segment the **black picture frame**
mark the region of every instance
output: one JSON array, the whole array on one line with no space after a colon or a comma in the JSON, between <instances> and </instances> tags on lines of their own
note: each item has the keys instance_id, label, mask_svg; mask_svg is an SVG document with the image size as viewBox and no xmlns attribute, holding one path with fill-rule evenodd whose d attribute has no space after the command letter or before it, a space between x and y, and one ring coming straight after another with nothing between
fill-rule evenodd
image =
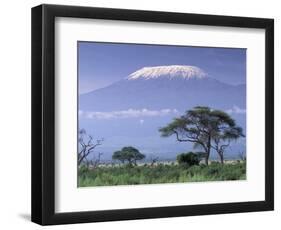
<instances>
[{"instance_id":1,"label":"black picture frame","mask_svg":"<svg viewBox=\"0 0 281 230\"><path fill-rule=\"evenodd\" d=\"M64 224L92 222L124 220L150 218L156 218L216 214L274 210L274 204L274 20L270 19L239 17L163 12L102 8L85 7L54 5L40 5L32 8L32 210L32 221L42 225ZM81 212L63 213L55 213L55 48L54 44L55 30L55 17L63 17L118 20L161 23L185 24L219 26L265 29L265 62L266 118L265 178L265 201L211 204L164 207L144 208Z\"/></svg>"}]
</instances>

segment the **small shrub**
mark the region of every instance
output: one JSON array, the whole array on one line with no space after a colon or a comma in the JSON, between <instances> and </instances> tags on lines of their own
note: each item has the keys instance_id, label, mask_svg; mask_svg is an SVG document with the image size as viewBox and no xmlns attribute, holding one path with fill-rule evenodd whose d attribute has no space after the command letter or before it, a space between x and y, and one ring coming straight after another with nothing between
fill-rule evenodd
<instances>
[{"instance_id":1,"label":"small shrub","mask_svg":"<svg viewBox=\"0 0 281 230\"><path fill-rule=\"evenodd\" d=\"M190 152L186 153L184 153L177 155L177 160L180 165L184 165L189 167L195 165L199 165L200 161L200 160L199 156L196 153Z\"/></svg>"}]
</instances>

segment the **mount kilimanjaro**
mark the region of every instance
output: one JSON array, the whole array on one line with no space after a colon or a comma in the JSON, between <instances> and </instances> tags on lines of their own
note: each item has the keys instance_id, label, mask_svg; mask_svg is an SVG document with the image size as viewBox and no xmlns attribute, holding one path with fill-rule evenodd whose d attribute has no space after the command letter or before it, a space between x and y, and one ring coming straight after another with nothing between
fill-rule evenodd
<instances>
[{"instance_id":1,"label":"mount kilimanjaro","mask_svg":"<svg viewBox=\"0 0 281 230\"><path fill-rule=\"evenodd\" d=\"M228 84L217 80L199 68L194 66L172 65L168 66L144 67L131 74L127 77L106 87L98 89L88 93L80 95L79 100L79 110L86 111L107 111L133 109L155 109L172 108L180 111L184 111L198 105L207 106L225 110L234 106L234 105L244 109L246 105L246 84L234 85Z\"/></svg>"}]
</instances>

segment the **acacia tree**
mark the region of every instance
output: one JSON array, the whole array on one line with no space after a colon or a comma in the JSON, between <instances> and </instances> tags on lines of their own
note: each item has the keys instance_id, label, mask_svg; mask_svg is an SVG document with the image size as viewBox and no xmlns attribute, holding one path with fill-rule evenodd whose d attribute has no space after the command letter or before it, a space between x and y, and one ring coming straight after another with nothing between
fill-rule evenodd
<instances>
[{"instance_id":1,"label":"acacia tree","mask_svg":"<svg viewBox=\"0 0 281 230\"><path fill-rule=\"evenodd\" d=\"M102 144L103 140L104 139L99 139L95 141L94 140L92 136L87 134L85 129L80 129L79 132L79 137L78 142L79 142L78 161L78 166L79 166L83 163L81 162L86 162L88 161L87 157L93 152L96 147ZM101 155L102 154L99 154L99 158Z\"/></svg>"},{"instance_id":2,"label":"acacia tree","mask_svg":"<svg viewBox=\"0 0 281 230\"><path fill-rule=\"evenodd\" d=\"M220 160L221 163L224 164L224 155L225 149L229 146L231 141L236 140L241 137L244 137L244 135L241 127L233 126L235 127L230 127L222 131L217 132L213 137L213 141L212 148L216 151L219 156Z\"/></svg>"},{"instance_id":3,"label":"acacia tree","mask_svg":"<svg viewBox=\"0 0 281 230\"><path fill-rule=\"evenodd\" d=\"M220 160L223 165L224 162L224 153L226 148L229 147L231 141L236 140L241 137L244 137L243 130L241 127L237 126L235 120L228 114L222 111L218 110L213 110L211 114L212 116L212 122L214 130L211 134L212 141L211 144L211 148L212 148L216 151L219 156Z\"/></svg>"},{"instance_id":4,"label":"acacia tree","mask_svg":"<svg viewBox=\"0 0 281 230\"><path fill-rule=\"evenodd\" d=\"M124 147L120 150L113 153L112 158L114 160L118 160L122 162L123 163L126 161L128 161L128 164L131 165L137 165L137 161L145 158L145 155L139 152L139 150L133 147L129 146L128 147Z\"/></svg>"},{"instance_id":5,"label":"acacia tree","mask_svg":"<svg viewBox=\"0 0 281 230\"><path fill-rule=\"evenodd\" d=\"M180 117L174 119L171 123L164 127L159 129L163 137L167 137L175 135L178 142L189 142L193 143L194 148L200 148L204 150L205 156L205 164L208 165L209 159L210 154L212 146L212 141L215 137L220 142L222 137L218 135L223 131L232 127L236 127L235 122L228 114L222 111L218 110L213 110L208 107L197 106L190 110L186 111L186 113Z\"/></svg>"},{"instance_id":6,"label":"acacia tree","mask_svg":"<svg viewBox=\"0 0 281 230\"><path fill-rule=\"evenodd\" d=\"M117 160L121 162L122 164L126 161L126 157L125 154L122 153L122 150L118 150L120 151L115 151L112 156L113 161L114 160Z\"/></svg>"},{"instance_id":7,"label":"acacia tree","mask_svg":"<svg viewBox=\"0 0 281 230\"><path fill-rule=\"evenodd\" d=\"M210 108L206 107L196 107L191 110L185 112L186 113L180 117L174 119L171 123L164 127L159 129L161 133L162 137L168 137L174 135L176 136L177 141L182 142L189 142L193 143L194 147L198 147L202 148L205 153L205 162L208 166L208 162L211 148L211 134L214 128L211 122L211 112Z\"/></svg>"}]
</instances>

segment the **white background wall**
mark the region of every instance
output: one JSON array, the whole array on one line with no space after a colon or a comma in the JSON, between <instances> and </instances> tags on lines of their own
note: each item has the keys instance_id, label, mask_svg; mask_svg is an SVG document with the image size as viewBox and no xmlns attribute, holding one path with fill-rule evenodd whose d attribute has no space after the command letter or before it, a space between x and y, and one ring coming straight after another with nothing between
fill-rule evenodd
<instances>
[{"instance_id":1,"label":"white background wall","mask_svg":"<svg viewBox=\"0 0 281 230\"><path fill-rule=\"evenodd\" d=\"M1 24L0 49L0 101L1 105L0 120L0 141L1 145L0 178L1 187L0 192L0 223L1 229L39 229L39 226L30 222L30 188L31 184L30 177L31 162L30 145L30 111L31 107L30 100L30 32L30 8L43 2L34 0L24 1L1 1L0 24ZM277 167L281 161L281 105L280 101L281 91L281 81L278 77L280 70L278 63L281 51L280 42L280 18L281 20L279 1L270 0L256 1L235 0L230 1L220 0L198 0L194 1L182 0L165 1L161 0L143 0L139 1L125 0L116 1L112 0L103 1L99 0L92 1L80 0L57 0L55 1L45 1L44 3L106 7L183 12L243 16L275 18L275 124L275 207L275 212L266 212L190 217L130 221L90 224L68 225L67 229L88 229L92 228L103 229L151 229L155 228L168 229L174 228L181 229L236 229L263 229L268 228L277 229L276 225L281 224L281 167ZM63 229L67 226L55 226L54 229Z\"/></svg>"}]
</instances>

